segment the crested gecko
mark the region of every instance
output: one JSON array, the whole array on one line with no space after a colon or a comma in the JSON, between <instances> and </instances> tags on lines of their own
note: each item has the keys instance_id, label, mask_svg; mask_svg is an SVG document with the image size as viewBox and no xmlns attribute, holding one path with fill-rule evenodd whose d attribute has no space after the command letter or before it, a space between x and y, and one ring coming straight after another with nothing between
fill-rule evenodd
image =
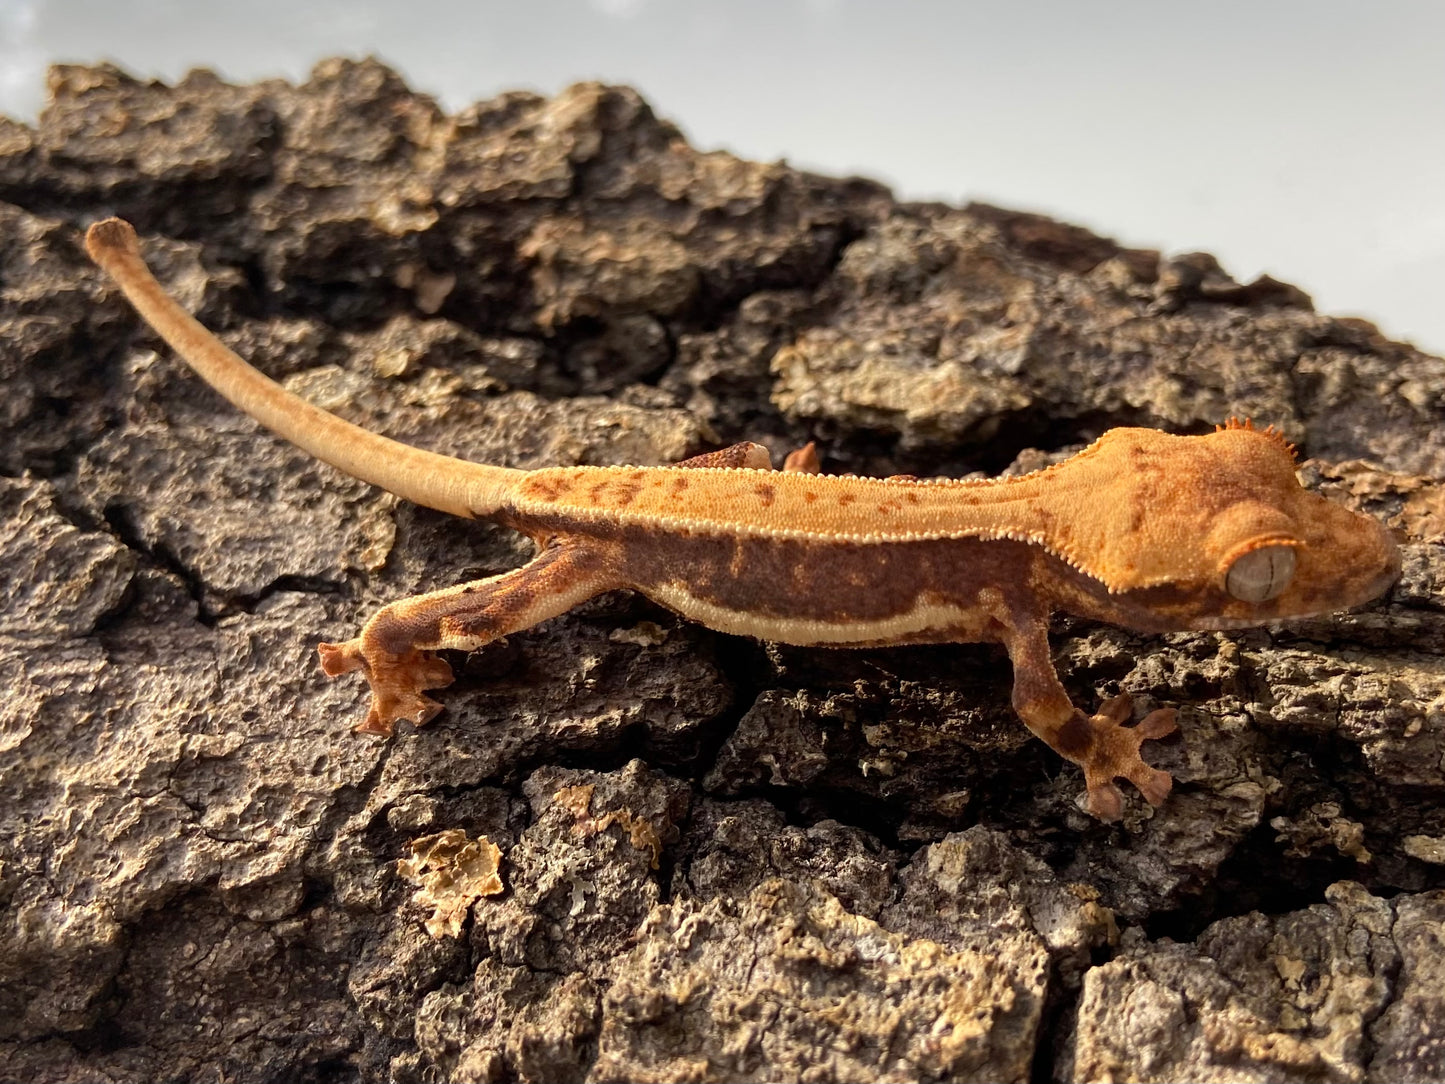
<instances>
[{"instance_id":1,"label":"crested gecko","mask_svg":"<svg viewBox=\"0 0 1445 1084\"><path fill-rule=\"evenodd\" d=\"M538 555L519 570L385 604L352 640L319 644L321 667L331 677L360 670L371 686L370 708L358 731L385 736L403 719L422 725L441 709L426 693L454 680L438 650L472 650L561 613L601 592L628 587L712 629L798 645L856 646L987 641L1002 643L1014 666L1012 706L1030 731L1084 771L1088 812L1105 821L1119 818L1124 798L1114 780L1127 779L1154 806L1166 800L1173 779L1140 758L1140 744L1176 730L1175 710L1158 708L1132 727L1129 695L1115 696L1090 715L1074 706L1053 668L1047 632L1050 612L1061 611L1143 632L1228 629L1349 608L1382 594L1401 569L1397 546L1379 523L1305 490L1296 479L1293 449L1276 430L1233 421L1207 435L1179 436L1142 428L1114 428L1072 458L1023 476L981 481L822 475L809 446L774 471L765 447L747 442L664 467L558 467L524 470L479 464L421 450L357 427L291 394L227 349L165 292L146 267L132 226L111 218L89 227L86 248L145 320L215 389L275 433L346 473L419 504L465 518L487 517L531 537Z\"/></svg>"}]
</instances>

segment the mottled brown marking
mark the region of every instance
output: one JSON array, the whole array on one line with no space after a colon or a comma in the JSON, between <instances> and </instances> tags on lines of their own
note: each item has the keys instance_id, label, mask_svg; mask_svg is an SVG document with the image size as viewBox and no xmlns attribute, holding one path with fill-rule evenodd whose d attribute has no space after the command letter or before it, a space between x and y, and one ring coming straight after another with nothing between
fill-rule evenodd
<instances>
[{"instance_id":1,"label":"mottled brown marking","mask_svg":"<svg viewBox=\"0 0 1445 1084\"><path fill-rule=\"evenodd\" d=\"M804 499L807 503L812 504L818 499L817 493L810 491L806 491L804 494Z\"/></svg>"},{"instance_id":2,"label":"mottled brown marking","mask_svg":"<svg viewBox=\"0 0 1445 1084\"><path fill-rule=\"evenodd\" d=\"M768 506L772 504L776 496L776 491L774 486L765 484L760 484L754 487L753 491L760 499L764 506Z\"/></svg>"},{"instance_id":3,"label":"mottled brown marking","mask_svg":"<svg viewBox=\"0 0 1445 1084\"><path fill-rule=\"evenodd\" d=\"M841 506L847 506L853 504L856 499L855 495L850 493L843 493L838 496L837 503Z\"/></svg>"},{"instance_id":4,"label":"mottled brown marking","mask_svg":"<svg viewBox=\"0 0 1445 1084\"><path fill-rule=\"evenodd\" d=\"M524 569L487 581L470 584L428 606L412 605L413 599L380 610L365 632L381 650L399 655L419 646L435 645L448 637L504 635L516 626L516 620L534 607L538 599L563 589L580 576L595 574L601 566L600 553L557 546L543 551Z\"/></svg>"},{"instance_id":5,"label":"mottled brown marking","mask_svg":"<svg viewBox=\"0 0 1445 1084\"><path fill-rule=\"evenodd\" d=\"M748 466L753 458L759 460L756 466L763 466L762 460L766 457L766 450L756 445L745 442L711 452L698 455L676 463L674 467L687 469L696 468L716 468L733 469Z\"/></svg>"},{"instance_id":6,"label":"mottled brown marking","mask_svg":"<svg viewBox=\"0 0 1445 1084\"><path fill-rule=\"evenodd\" d=\"M651 584L685 584L693 597L729 610L766 616L829 622L874 621L910 612L925 595L964 608L970 607L982 587L999 582L1024 582L1031 558L1027 544L969 539L924 541L883 547L851 542L804 539L762 539L733 535L684 537L636 529L621 529L615 537L622 579L645 594ZM915 642L947 638L920 635Z\"/></svg>"},{"instance_id":7,"label":"mottled brown marking","mask_svg":"<svg viewBox=\"0 0 1445 1084\"><path fill-rule=\"evenodd\" d=\"M1080 713L1076 713L1057 730L1053 744L1054 748L1063 755L1078 762L1086 760L1093 742L1092 732L1085 718Z\"/></svg>"}]
</instances>

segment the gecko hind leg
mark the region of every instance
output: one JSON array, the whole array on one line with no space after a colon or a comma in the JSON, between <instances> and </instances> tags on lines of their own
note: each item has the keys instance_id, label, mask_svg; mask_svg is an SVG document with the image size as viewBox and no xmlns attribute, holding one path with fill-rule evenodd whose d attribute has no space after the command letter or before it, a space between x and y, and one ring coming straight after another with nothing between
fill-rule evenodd
<instances>
[{"instance_id":1,"label":"gecko hind leg","mask_svg":"<svg viewBox=\"0 0 1445 1084\"><path fill-rule=\"evenodd\" d=\"M585 545L564 542L550 545L528 564L508 573L393 602L374 614L356 638L339 644L322 643L318 648L322 669L331 677L361 669L372 688L370 709L356 731L389 737L397 722L405 718L420 726L432 719L442 708L424 692L447 686L454 680L450 667L435 653L440 650L471 650L563 613L588 598L621 585L606 569L607 561Z\"/></svg>"},{"instance_id":2,"label":"gecko hind leg","mask_svg":"<svg viewBox=\"0 0 1445 1084\"><path fill-rule=\"evenodd\" d=\"M698 455L678 462L672 465L677 468L691 469L700 468L773 469L770 454L766 447L752 442L742 442L711 452ZM821 474L821 466L814 442L810 442L786 456L782 471L790 473Z\"/></svg>"},{"instance_id":3,"label":"gecko hind leg","mask_svg":"<svg viewBox=\"0 0 1445 1084\"><path fill-rule=\"evenodd\" d=\"M771 457L766 447L752 442L742 442L711 452L705 453L682 460L671 465L675 468L690 469L704 468L772 470Z\"/></svg>"}]
</instances>

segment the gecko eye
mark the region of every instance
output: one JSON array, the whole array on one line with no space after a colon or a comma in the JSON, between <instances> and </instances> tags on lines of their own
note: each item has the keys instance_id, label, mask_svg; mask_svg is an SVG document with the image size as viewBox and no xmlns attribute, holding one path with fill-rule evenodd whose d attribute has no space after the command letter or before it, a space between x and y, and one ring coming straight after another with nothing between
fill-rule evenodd
<instances>
[{"instance_id":1,"label":"gecko eye","mask_svg":"<svg viewBox=\"0 0 1445 1084\"><path fill-rule=\"evenodd\" d=\"M1261 602L1277 598L1288 586L1295 570L1296 559L1293 546L1283 545L1267 545L1243 554L1231 565L1226 575L1225 586L1231 596L1246 602Z\"/></svg>"}]
</instances>

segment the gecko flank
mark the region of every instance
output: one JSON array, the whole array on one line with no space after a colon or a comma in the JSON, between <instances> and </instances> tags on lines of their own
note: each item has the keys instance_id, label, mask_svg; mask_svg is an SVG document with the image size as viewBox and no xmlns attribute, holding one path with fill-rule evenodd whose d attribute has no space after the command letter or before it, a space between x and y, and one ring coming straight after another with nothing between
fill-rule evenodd
<instances>
[{"instance_id":1,"label":"gecko flank","mask_svg":"<svg viewBox=\"0 0 1445 1084\"><path fill-rule=\"evenodd\" d=\"M1204 436L1174 436L1147 429L1115 429L1069 460L1026 476L979 482L822 476L808 448L774 472L763 447L745 443L664 468L562 467L528 471L481 465L409 447L349 424L287 392L227 349L165 293L144 265L132 227L113 218L90 227L87 249L156 331L214 388L274 432L339 469L418 503L463 517L495 519L534 539L540 552L527 566L498 576L391 603L375 614L353 640L320 646L322 666L330 676L360 670L371 684L371 707L359 730L387 736L401 718L425 724L441 707L424 694L453 680L437 650L471 650L565 611L599 592L629 587L713 629L802 645L862 646L990 640L1004 644L1014 665L1013 707L1032 732L1084 771L1090 812L1106 821L1120 816L1123 798L1113 780L1126 778L1157 806L1169 793L1171 777L1141 760L1139 744L1175 730L1174 709L1155 710L1131 728L1128 696L1115 697L1091 715L1073 706L1053 667L1047 637L1049 614L1059 610L1145 632L1230 628L1348 608L1380 595L1400 571L1397 548L1380 524L1302 489L1291 449L1277 433L1235 423Z\"/></svg>"}]
</instances>

